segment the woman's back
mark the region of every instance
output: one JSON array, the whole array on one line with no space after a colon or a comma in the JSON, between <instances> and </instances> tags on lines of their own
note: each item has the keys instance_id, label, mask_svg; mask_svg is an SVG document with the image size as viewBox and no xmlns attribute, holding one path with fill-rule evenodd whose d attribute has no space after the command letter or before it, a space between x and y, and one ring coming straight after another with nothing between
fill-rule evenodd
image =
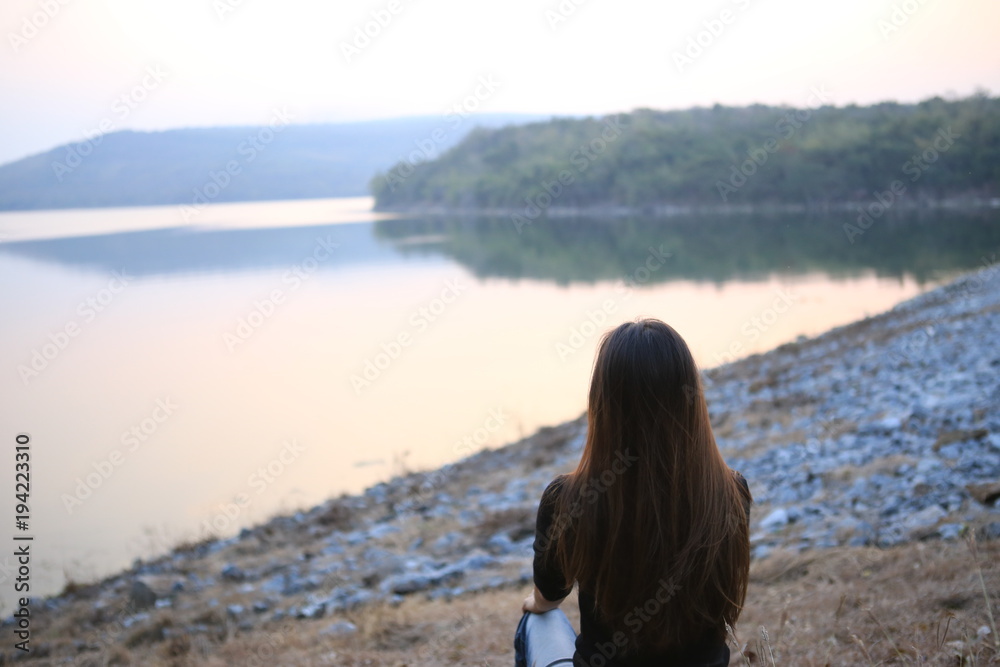
<instances>
[{"instance_id":1,"label":"woman's back","mask_svg":"<svg viewBox=\"0 0 1000 667\"><path fill-rule=\"evenodd\" d=\"M546 490L539 507L535 547L535 580L537 589L546 601L562 600L576 582L580 586L581 634L576 643L576 664L598 665L729 664L724 629L737 621L745 597L749 566L748 512L751 499L745 480L727 467L714 440L696 366L683 339L669 326L654 319L621 325L602 339L590 387L587 440L577 470L555 480Z\"/></svg>"}]
</instances>

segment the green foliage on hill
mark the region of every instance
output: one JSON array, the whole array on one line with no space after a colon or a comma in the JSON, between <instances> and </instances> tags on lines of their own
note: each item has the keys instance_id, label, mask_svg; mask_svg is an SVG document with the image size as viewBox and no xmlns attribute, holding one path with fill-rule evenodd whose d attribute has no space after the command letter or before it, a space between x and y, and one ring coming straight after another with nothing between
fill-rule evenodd
<instances>
[{"instance_id":1,"label":"green foliage on hill","mask_svg":"<svg viewBox=\"0 0 1000 667\"><path fill-rule=\"evenodd\" d=\"M615 117L553 120L526 125L477 130L435 160L416 165L403 161L372 179L370 186L378 208L434 207L526 209L554 207L626 206L639 209L675 205L801 203L814 205L832 202L867 201L899 179L906 187L907 198L1000 197L1000 99L981 94L958 100L935 98L916 104L884 103L866 107L855 106L802 109L756 105L744 108L716 107L667 112L642 109Z\"/></svg>"}]
</instances>

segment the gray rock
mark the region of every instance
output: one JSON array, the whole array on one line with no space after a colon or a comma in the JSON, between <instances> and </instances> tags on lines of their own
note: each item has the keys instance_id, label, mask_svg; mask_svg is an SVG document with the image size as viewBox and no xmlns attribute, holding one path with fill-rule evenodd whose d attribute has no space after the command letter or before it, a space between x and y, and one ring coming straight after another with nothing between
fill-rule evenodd
<instances>
[{"instance_id":1,"label":"gray rock","mask_svg":"<svg viewBox=\"0 0 1000 667\"><path fill-rule=\"evenodd\" d=\"M477 523L482 520L482 513L478 511L466 509L460 511L458 515L459 520L465 525L469 525Z\"/></svg>"},{"instance_id":2,"label":"gray rock","mask_svg":"<svg viewBox=\"0 0 1000 667\"><path fill-rule=\"evenodd\" d=\"M490 552L496 555L505 555L515 551L515 546L506 531L501 531L490 537L486 545Z\"/></svg>"},{"instance_id":3,"label":"gray rock","mask_svg":"<svg viewBox=\"0 0 1000 667\"><path fill-rule=\"evenodd\" d=\"M943 468L943 464L938 458L925 457L918 462L916 468L916 472L921 475L941 470Z\"/></svg>"},{"instance_id":4,"label":"gray rock","mask_svg":"<svg viewBox=\"0 0 1000 667\"><path fill-rule=\"evenodd\" d=\"M899 430L902 426L902 420L898 417L888 417L860 426L857 432L862 435L887 435Z\"/></svg>"},{"instance_id":5,"label":"gray rock","mask_svg":"<svg viewBox=\"0 0 1000 667\"><path fill-rule=\"evenodd\" d=\"M308 619L313 619L320 618L325 614L326 608L326 603L321 601L307 604L298 609L295 615L297 618Z\"/></svg>"},{"instance_id":6,"label":"gray rock","mask_svg":"<svg viewBox=\"0 0 1000 667\"><path fill-rule=\"evenodd\" d=\"M358 632L358 628L352 623L348 621L338 621L319 631L319 634L323 636L339 638L353 635Z\"/></svg>"},{"instance_id":7,"label":"gray rock","mask_svg":"<svg viewBox=\"0 0 1000 667\"><path fill-rule=\"evenodd\" d=\"M437 538L431 545L431 552L436 555L445 555L449 554L458 546L464 542L464 536L459 531L451 531Z\"/></svg>"},{"instance_id":8,"label":"gray rock","mask_svg":"<svg viewBox=\"0 0 1000 667\"><path fill-rule=\"evenodd\" d=\"M301 593L306 590L306 582L300 577L293 574L286 574L283 578L283 585L281 591L284 596L293 596Z\"/></svg>"},{"instance_id":9,"label":"gray rock","mask_svg":"<svg viewBox=\"0 0 1000 667\"><path fill-rule=\"evenodd\" d=\"M400 527L387 523L373 525L368 531L368 535L369 539L376 540L380 539L386 536L400 531Z\"/></svg>"},{"instance_id":10,"label":"gray rock","mask_svg":"<svg viewBox=\"0 0 1000 667\"><path fill-rule=\"evenodd\" d=\"M269 578L259 585L260 591L267 593L282 593L285 588L286 575L282 574L278 574Z\"/></svg>"},{"instance_id":11,"label":"gray rock","mask_svg":"<svg viewBox=\"0 0 1000 667\"><path fill-rule=\"evenodd\" d=\"M877 532L872 525L864 521L859 521L855 527L851 536L848 541L848 546L869 546L873 545L877 542L878 536Z\"/></svg>"},{"instance_id":12,"label":"gray rock","mask_svg":"<svg viewBox=\"0 0 1000 667\"><path fill-rule=\"evenodd\" d=\"M464 557L454 564L455 569L464 571L469 570L479 570L494 566L498 563L498 559L490 555L481 553L472 553Z\"/></svg>"},{"instance_id":13,"label":"gray rock","mask_svg":"<svg viewBox=\"0 0 1000 667\"><path fill-rule=\"evenodd\" d=\"M937 533L942 539L949 540L959 539L963 531L963 525L959 523L945 523L938 526Z\"/></svg>"},{"instance_id":14,"label":"gray rock","mask_svg":"<svg viewBox=\"0 0 1000 667\"><path fill-rule=\"evenodd\" d=\"M343 538L346 544L350 546L355 546L364 543L367 539L367 532L356 530L349 533L344 534Z\"/></svg>"},{"instance_id":15,"label":"gray rock","mask_svg":"<svg viewBox=\"0 0 1000 667\"><path fill-rule=\"evenodd\" d=\"M385 593L390 593L400 595L405 595L429 589L434 583L434 578L425 574L414 573L394 576L383 581L380 588Z\"/></svg>"},{"instance_id":16,"label":"gray rock","mask_svg":"<svg viewBox=\"0 0 1000 667\"><path fill-rule=\"evenodd\" d=\"M332 542L324 546L319 555L326 556L340 555L344 553L344 547L337 543Z\"/></svg>"},{"instance_id":17,"label":"gray rock","mask_svg":"<svg viewBox=\"0 0 1000 667\"><path fill-rule=\"evenodd\" d=\"M138 623L144 622L150 618L150 613L143 612L123 618L121 622L122 626L127 629Z\"/></svg>"},{"instance_id":18,"label":"gray rock","mask_svg":"<svg viewBox=\"0 0 1000 667\"><path fill-rule=\"evenodd\" d=\"M227 581L242 582L247 578L245 572L235 564L229 563L224 566L221 571L221 578Z\"/></svg>"},{"instance_id":19,"label":"gray rock","mask_svg":"<svg viewBox=\"0 0 1000 667\"><path fill-rule=\"evenodd\" d=\"M765 530L770 531L778 530L788 524L790 520L787 509L782 508L778 508L773 510L761 520L760 527Z\"/></svg>"},{"instance_id":20,"label":"gray rock","mask_svg":"<svg viewBox=\"0 0 1000 667\"><path fill-rule=\"evenodd\" d=\"M132 608L140 610L149 608L155 606L157 599L156 593L147 585L143 582L137 579L132 582L130 590L129 599Z\"/></svg>"},{"instance_id":21,"label":"gray rock","mask_svg":"<svg viewBox=\"0 0 1000 667\"><path fill-rule=\"evenodd\" d=\"M340 603L342 609L349 611L370 603L378 599L377 595L367 590L359 590L344 597Z\"/></svg>"},{"instance_id":22,"label":"gray rock","mask_svg":"<svg viewBox=\"0 0 1000 667\"><path fill-rule=\"evenodd\" d=\"M1000 539L1000 522L992 522L981 527L977 532L977 536L985 540L991 540Z\"/></svg>"},{"instance_id":23,"label":"gray rock","mask_svg":"<svg viewBox=\"0 0 1000 667\"><path fill-rule=\"evenodd\" d=\"M956 460L961 458L962 454L962 448L957 444L949 444L938 448L938 455L942 458Z\"/></svg>"},{"instance_id":24,"label":"gray rock","mask_svg":"<svg viewBox=\"0 0 1000 667\"><path fill-rule=\"evenodd\" d=\"M902 526L910 539L919 539L924 538L934 533L933 529L938 523L942 519L946 516L946 511L939 506L935 504L908 516L904 520Z\"/></svg>"}]
</instances>

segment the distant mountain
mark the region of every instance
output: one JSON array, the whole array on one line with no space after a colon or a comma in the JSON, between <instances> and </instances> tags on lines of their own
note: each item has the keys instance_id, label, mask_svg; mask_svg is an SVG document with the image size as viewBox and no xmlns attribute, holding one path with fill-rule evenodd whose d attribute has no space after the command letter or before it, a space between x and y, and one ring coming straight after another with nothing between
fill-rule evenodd
<instances>
[{"instance_id":1,"label":"distant mountain","mask_svg":"<svg viewBox=\"0 0 1000 667\"><path fill-rule=\"evenodd\" d=\"M547 116L519 114L484 114L465 118L440 116L334 124L293 125L275 119L274 126L183 129L153 132L120 131L63 146L0 166L0 210L14 210L171 204L357 196L369 195L368 184L374 174L398 162L433 159L478 126L491 128L540 120Z\"/></svg>"}]
</instances>

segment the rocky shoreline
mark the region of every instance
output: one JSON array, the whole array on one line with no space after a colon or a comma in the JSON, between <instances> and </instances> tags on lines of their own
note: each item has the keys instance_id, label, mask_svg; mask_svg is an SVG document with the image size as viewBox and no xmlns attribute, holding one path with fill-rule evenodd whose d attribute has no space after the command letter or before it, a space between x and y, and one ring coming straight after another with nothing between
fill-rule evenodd
<instances>
[{"instance_id":1,"label":"rocky shoreline","mask_svg":"<svg viewBox=\"0 0 1000 667\"><path fill-rule=\"evenodd\" d=\"M755 498L751 528L754 559L767 559L772 553L849 546L889 547L914 540L957 540L973 532L981 539L1000 539L1000 283L1000 265L984 262L983 268L871 318L705 372L706 393L716 437L729 464L747 477ZM582 446L586 424L580 418L499 449L485 451L435 471L411 474L374 486L361 495L334 498L310 510L274 519L230 538L187 545L92 585L72 585L62 594L36 604L36 648L28 658L86 659L114 647L275 628L304 619L323 619L322 635L342 637L359 631L344 615L375 604L397 605L410 595L442 600L529 583L534 514L541 491L554 475L573 468Z\"/></svg>"}]
</instances>

